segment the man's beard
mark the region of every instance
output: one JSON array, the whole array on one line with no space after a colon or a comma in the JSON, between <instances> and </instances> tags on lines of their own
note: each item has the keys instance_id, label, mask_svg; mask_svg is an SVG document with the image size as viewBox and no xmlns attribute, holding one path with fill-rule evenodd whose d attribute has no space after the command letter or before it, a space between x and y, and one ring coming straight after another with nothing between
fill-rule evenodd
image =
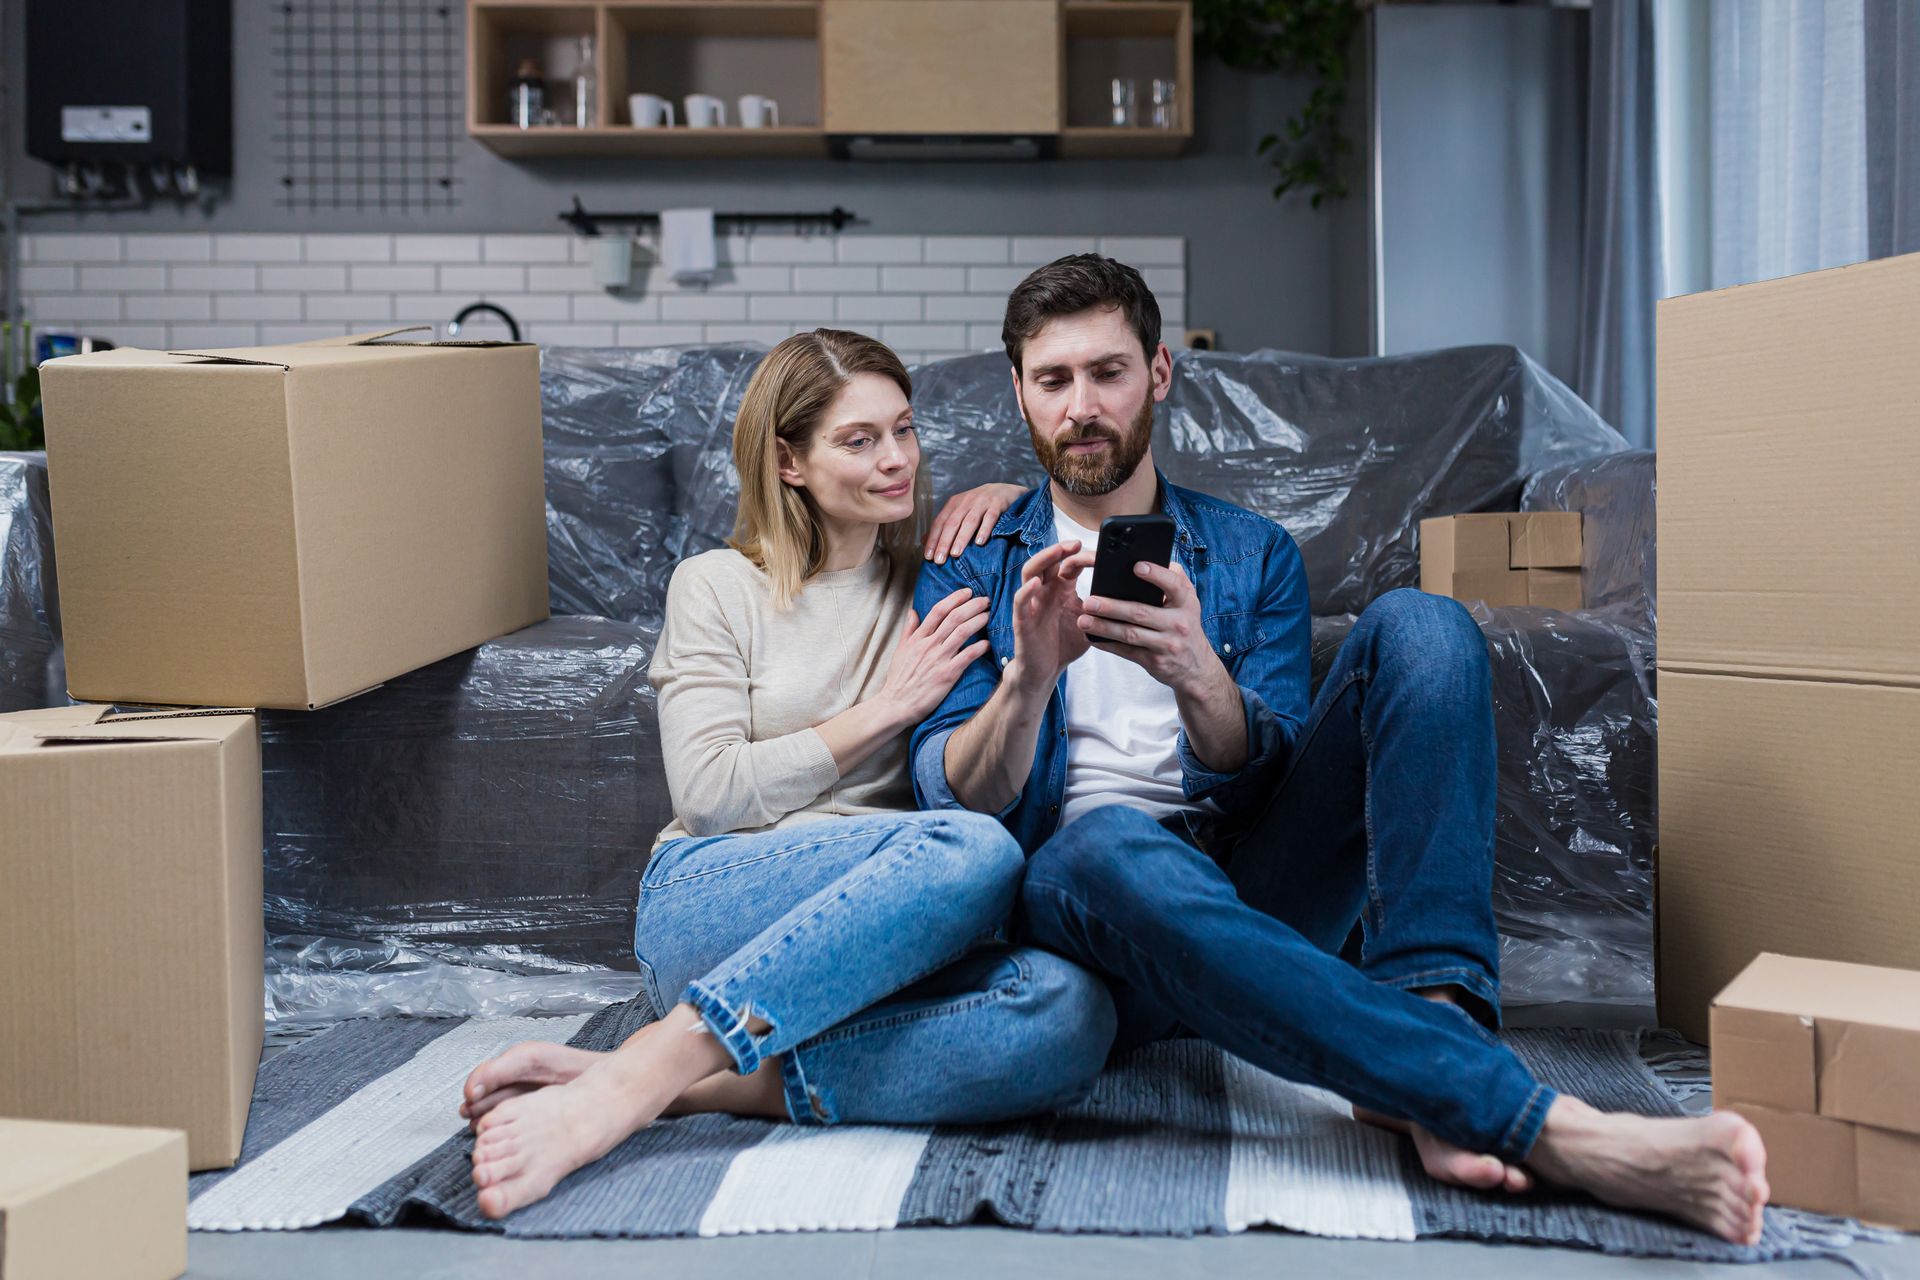
<instances>
[{"instance_id":1,"label":"man's beard","mask_svg":"<svg viewBox=\"0 0 1920 1280\"><path fill-rule=\"evenodd\" d=\"M1035 455L1051 478L1066 492L1077 497L1098 497L1114 491L1131 477L1147 451L1151 440L1153 401L1149 396L1126 431L1120 435L1103 425L1080 428L1057 440L1047 437L1027 419ZM1094 439L1105 439L1114 442L1105 452L1077 456L1066 452L1068 445Z\"/></svg>"}]
</instances>

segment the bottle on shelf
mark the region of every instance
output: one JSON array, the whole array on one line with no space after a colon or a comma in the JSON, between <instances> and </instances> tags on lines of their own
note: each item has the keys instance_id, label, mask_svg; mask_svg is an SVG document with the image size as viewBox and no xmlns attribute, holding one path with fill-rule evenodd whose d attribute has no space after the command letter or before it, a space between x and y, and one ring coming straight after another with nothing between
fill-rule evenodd
<instances>
[{"instance_id":1,"label":"bottle on shelf","mask_svg":"<svg viewBox=\"0 0 1920 1280\"><path fill-rule=\"evenodd\" d=\"M595 37L588 35L579 37L579 58L573 81L574 105L574 122L578 128L592 127L597 124L597 78L595 60Z\"/></svg>"},{"instance_id":2,"label":"bottle on shelf","mask_svg":"<svg viewBox=\"0 0 1920 1280\"><path fill-rule=\"evenodd\" d=\"M510 90L510 122L523 129L534 127L542 123L542 113L545 106L545 91L539 65L535 59L527 58L520 62Z\"/></svg>"}]
</instances>

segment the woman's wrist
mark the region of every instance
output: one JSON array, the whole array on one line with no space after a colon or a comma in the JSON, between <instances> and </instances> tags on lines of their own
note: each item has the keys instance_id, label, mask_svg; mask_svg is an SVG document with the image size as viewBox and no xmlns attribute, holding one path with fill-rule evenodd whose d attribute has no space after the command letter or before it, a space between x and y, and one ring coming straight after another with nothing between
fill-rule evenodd
<instances>
[{"instance_id":1,"label":"woman's wrist","mask_svg":"<svg viewBox=\"0 0 1920 1280\"><path fill-rule=\"evenodd\" d=\"M921 718L897 696L882 692L871 699L865 704L876 719L878 727L886 732L889 737L913 728Z\"/></svg>"}]
</instances>

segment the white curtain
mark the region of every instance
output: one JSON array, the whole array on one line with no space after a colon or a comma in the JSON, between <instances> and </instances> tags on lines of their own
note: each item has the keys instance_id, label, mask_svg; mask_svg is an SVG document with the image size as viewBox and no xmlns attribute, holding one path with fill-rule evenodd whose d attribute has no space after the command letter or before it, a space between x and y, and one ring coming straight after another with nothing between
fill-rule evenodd
<instances>
[{"instance_id":1,"label":"white curtain","mask_svg":"<svg viewBox=\"0 0 1920 1280\"><path fill-rule=\"evenodd\" d=\"M1860 261L1869 256L1868 155L1867 0L1712 0L1710 38L1710 286L1716 288Z\"/></svg>"}]
</instances>

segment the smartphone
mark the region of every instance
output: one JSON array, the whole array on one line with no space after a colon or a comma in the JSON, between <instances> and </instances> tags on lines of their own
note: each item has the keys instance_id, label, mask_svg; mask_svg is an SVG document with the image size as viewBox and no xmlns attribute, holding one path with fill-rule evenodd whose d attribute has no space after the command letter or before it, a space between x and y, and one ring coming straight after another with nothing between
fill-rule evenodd
<instances>
[{"instance_id":1,"label":"smartphone","mask_svg":"<svg viewBox=\"0 0 1920 1280\"><path fill-rule=\"evenodd\" d=\"M1090 594L1160 607L1165 603L1161 589L1136 575L1133 566L1144 560L1166 567L1170 561L1174 539L1174 524L1169 517L1163 515L1112 516L1102 522Z\"/></svg>"}]
</instances>

